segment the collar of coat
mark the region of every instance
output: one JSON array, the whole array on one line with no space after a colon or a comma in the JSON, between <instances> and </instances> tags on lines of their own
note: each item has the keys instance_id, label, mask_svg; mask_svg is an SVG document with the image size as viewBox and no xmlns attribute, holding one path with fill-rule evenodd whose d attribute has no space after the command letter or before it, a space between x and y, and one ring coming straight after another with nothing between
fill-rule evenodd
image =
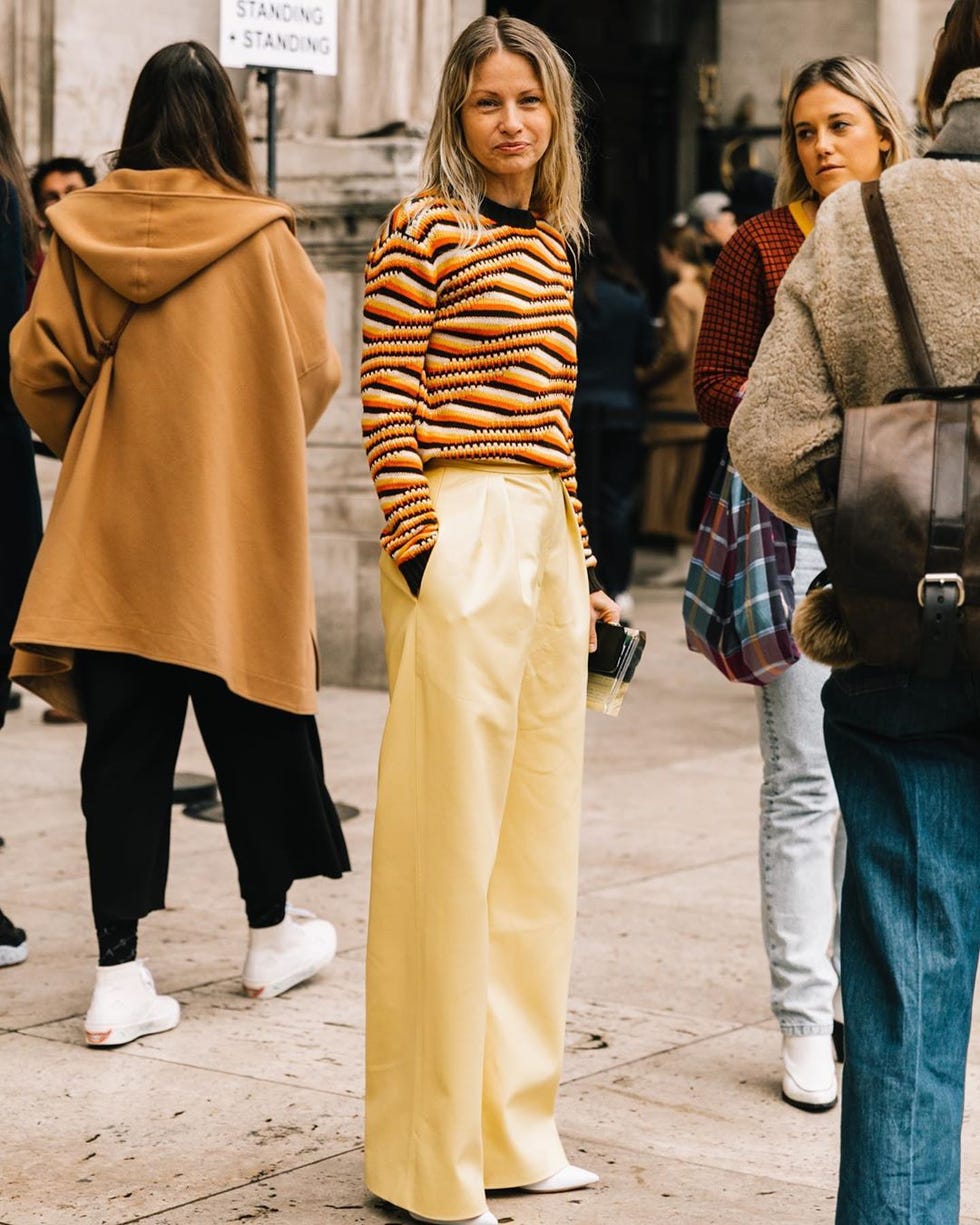
<instances>
[{"instance_id":1,"label":"collar of coat","mask_svg":"<svg viewBox=\"0 0 980 1225\"><path fill-rule=\"evenodd\" d=\"M973 68L957 74L952 83L943 108L944 124L930 152L943 157L955 157L958 153L972 158L980 155L980 68Z\"/></svg>"}]
</instances>

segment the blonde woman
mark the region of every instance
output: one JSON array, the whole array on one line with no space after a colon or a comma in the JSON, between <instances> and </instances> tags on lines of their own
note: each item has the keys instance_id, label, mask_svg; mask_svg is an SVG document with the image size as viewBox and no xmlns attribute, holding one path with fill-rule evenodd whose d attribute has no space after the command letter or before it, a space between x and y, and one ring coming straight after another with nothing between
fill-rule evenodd
<instances>
[{"instance_id":1,"label":"blonde woman","mask_svg":"<svg viewBox=\"0 0 980 1225\"><path fill-rule=\"evenodd\" d=\"M980 751L977 672L959 660L946 677L854 662L860 649L837 633L839 659L823 691L827 744L849 837L842 942L844 1004L848 1021L848 1068L843 1087L837 1225L956 1225L960 1220L961 1138L966 1070L980 945L977 902L980 880ZM804 523L826 503L816 465L839 454L843 421L852 407L880 404L890 390L914 383L876 256L859 191L850 186L830 201L814 235L789 273L731 433L733 454L749 485L794 522ZM946 18L923 96L928 116L941 113L942 129L926 156L885 172L879 187L937 379L945 387L975 382L980 350L980 252L972 219L980 190L980 0L956 0ZM895 539L886 532L873 543L885 550ZM967 557L975 559L976 542L967 534ZM882 614L882 632L894 629Z\"/></svg>"},{"instance_id":2,"label":"blonde woman","mask_svg":"<svg viewBox=\"0 0 980 1225\"><path fill-rule=\"evenodd\" d=\"M384 517L381 580L391 704L381 752L367 968L366 1182L374 1193L408 1210L415 1219L494 1225L484 1189L521 1186L536 1191L570 1190L595 1181L595 1176L568 1165L554 1122L573 931L587 654L595 619L617 620L618 608L590 579L593 563L578 503L569 416L577 366L568 245L578 246L583 231L572 78L559 52L540 30L518 19L483 17L462 32L445 66L419 194L395 207L367 262L362 382L365 442Z\"/></svg>"},{"instance_id":3,"label":"blonde woman","mask_svg":"<svg viewBox=\"0 0 980 1225\"><path fill-rule=\"evenodd\" d=\"M757 694L763 769L760 815L760 865L763 929L771 976L771 1004L782 1033L782 1094L787 1103L810 1112L831 1109L838 1099L833 1040L839 959L838 910L844 858L844 836L824 744L820 691L827 677L827 670L803 658ZM699 414L710 426L727 427L743 394L749 370L773 313L776 293L784 274L812 229L822 202L844 183L877 179L883 169L911 155L899 102L876 66L860 57L837 57L809 63L797 73L788 95L784 112L776 208L746 221L721 252L713 272L695 359L695 389ZM798 535L794 587L799 601L824 563L812 532L803 529Z\"/></svg>"}]
</instances>

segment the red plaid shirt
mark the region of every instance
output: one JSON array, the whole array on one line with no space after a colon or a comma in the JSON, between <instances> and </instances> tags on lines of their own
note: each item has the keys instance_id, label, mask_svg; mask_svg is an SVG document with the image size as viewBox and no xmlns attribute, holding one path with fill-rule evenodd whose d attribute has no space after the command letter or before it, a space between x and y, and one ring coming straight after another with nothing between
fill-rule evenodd
<instances>
[{"instance_id":1,"label":"red plaid shirt","mask_svg":"<svg viewBox=\"0 0 980 1225\"><path fill-rule=\"evenodd\" d=\"M764 333L773 317L775 296L783 276L805 239L788 207L781 207L748 219L721 250L712 275L695 355L694 382L697 409L702 420L710 426L727 428L738 404L738 393L748 374Z\"/></svg>"}]
</instances>

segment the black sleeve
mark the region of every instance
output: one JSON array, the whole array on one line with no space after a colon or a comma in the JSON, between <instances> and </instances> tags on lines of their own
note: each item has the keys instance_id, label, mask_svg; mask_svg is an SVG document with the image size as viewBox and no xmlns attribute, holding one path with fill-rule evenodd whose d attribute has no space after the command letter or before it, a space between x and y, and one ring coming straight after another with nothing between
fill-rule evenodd
<instances>
[{"instance_id":1,"label":"black sleeve","mask_svg":"<svg viewBox=\"0 0 980 1225\"><path fill-rule=\"evenodd\" d=\"M24 310L26 274L22 248L19 202L16 193L7 182L0 180L0 346L0 525L0 715L2 725L6 707L7 679L12 654L10 639L25 586L41 536L41 514L30 431L14 405L9 389L9 335Z\"/></svg>"}]
</instances>

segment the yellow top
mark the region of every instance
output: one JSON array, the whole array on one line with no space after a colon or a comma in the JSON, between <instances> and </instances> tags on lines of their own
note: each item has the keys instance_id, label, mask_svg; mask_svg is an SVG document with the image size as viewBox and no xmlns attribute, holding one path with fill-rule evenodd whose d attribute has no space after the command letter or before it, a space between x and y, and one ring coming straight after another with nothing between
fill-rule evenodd
<instances>
[{"instance_id":1,"label":"yellow top","mask_svg":"<svg viewBox=\"0 0 980 1225\"><path fill-rule=\"evenodd\" d=\"M792 216L805 238L812 232L815 224L815 218L811 216L805 205L805 201L793 201L788 206Z\"/></svg>"}]
</instances>

